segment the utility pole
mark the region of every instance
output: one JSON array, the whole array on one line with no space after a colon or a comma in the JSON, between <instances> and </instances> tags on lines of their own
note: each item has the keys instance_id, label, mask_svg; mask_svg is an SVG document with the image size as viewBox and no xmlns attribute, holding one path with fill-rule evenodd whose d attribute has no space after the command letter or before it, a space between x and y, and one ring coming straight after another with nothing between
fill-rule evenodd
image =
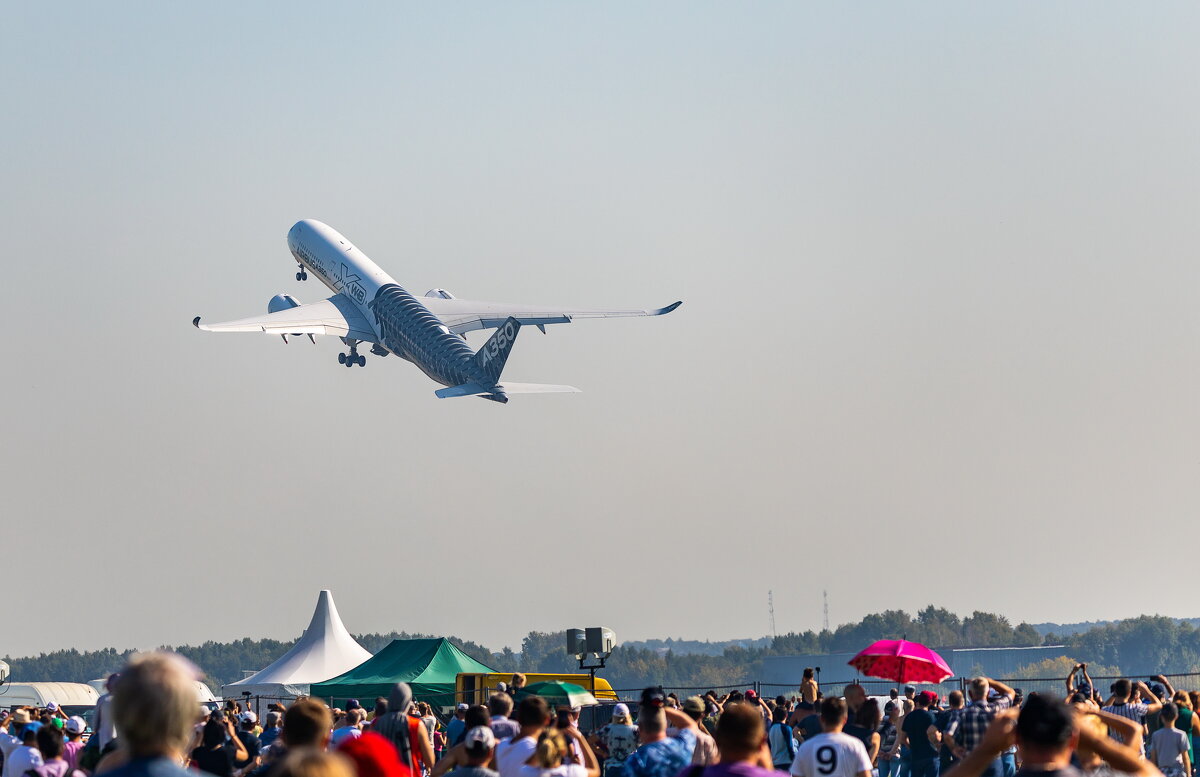
<instances>
[{"instance_id":1,"label":"utility pole","mask_svg":"<svg viewBox=\"0 0 1200 777\"><path fill-rule=\"evenodd\" d=\"M768 590L768 606L771 635L773 640L776 638L776 627L773 600L773 590Z\"/></svg>"},{"instance_id":2,"label":"utility pole","mask_svg":"<svg viewBox=\"0 0 1200 777\"><path fill-rule=\"evenodd\" d=\"M823 631L829 631L830 626L829 619L829 613L828 594L827 590L823 590Z\"/></svg>"}]
</instances>

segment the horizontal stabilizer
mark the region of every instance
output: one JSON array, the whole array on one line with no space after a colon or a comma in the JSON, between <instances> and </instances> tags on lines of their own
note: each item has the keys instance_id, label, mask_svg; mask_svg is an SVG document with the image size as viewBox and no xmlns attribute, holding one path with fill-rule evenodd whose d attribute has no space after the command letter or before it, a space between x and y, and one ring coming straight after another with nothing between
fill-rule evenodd
<instances>
[{"instance_id":1,"label":"horizontal stabilizer","mask_svg":"<svg viewBox=\"0 0 1200 777\"><path fill-rule=\"evenodd\" d=\"M497 385L496 389L501 392L507 394L529 394L552 393L580 393L580 389L571 386L563 385L522 383L516 383L507 382Z\"/></svg>"},{"instance_id":2,"label":"horizontal stabilizer","mask_svg":"<svg viewBox=\"0 0 1200 777\"><path fill-rule=\"evenodd\" d=\"M444 388L435 391L435 395L440 398L450 398L492 393L492 389L473 382L450 387Z\"/></svg>"}]
</instances>

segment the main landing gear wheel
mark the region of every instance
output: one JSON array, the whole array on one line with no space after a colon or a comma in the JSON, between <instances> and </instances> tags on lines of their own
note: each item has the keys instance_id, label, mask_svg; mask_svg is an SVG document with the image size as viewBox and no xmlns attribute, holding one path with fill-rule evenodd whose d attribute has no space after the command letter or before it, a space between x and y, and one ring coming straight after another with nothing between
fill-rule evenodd
<instances>
[{"instance_id":1,"label":"main landing gear wheel","mask_svg":"<svg viewBox=\"0 0 1200 777\"><path fill-rule=\"evenodd\" d=\"M365 356L358 354L356 349L352 349L351 353L347 354L343 353L339 353L338 358L338 363L349 367L358 366L365 367L366 363Z\"/></svg>"},{"instance_id":2,"label":"main landing gear wheel","mask_svg":"<svg viewBox=\"0 0 1200 777\"><path fill-rule=\"evenodd\" d=\"M342 353L339 353L338 358L338 362L343 365L346 364L346 354Z\"/></svg>"},{"instance_id":3,"label":"main landing gear wheel","mask_svg":"<svg viewBox=\"0 0 1200 777\"><path fill-rule=\"evenodd\" d=\"M303 265L299 265L299 270L295 276L297 281L304 281L308 279L307 273Z\"/></svg>"}]
</instances>

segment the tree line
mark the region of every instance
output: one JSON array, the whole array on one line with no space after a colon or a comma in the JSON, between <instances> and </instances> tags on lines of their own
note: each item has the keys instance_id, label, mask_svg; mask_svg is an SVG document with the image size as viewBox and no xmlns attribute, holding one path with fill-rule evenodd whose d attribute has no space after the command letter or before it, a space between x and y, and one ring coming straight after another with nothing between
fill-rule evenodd
<instances>
[{"instance_id":1,"label":"tree line","mask_svg":"<svg viewBox=\"0 0 1200 777\"><path fill-rule=\"evenodd\" d=\"M743 641L703 653L673 651L674 642L618 645L599 674L618 689L634 689L653 683L682 689L747 684L761 677L762 658L769 656L854 652L878 639L907 639L942 648L1066 645L1073 660L1086 661L1109 672L1137 676L1165 673L1200 673L1200 630L1192 623L1159 616L1145 616L1101 625L1062 638L1052 633L1043 637L1028 623L1013 624L1002 615L977 611L964 617L931 605L912 615L898 609L871 614L856 623L839 625L835 630L792 632L767 640ZM244 671L261 669L289 650L296 641L244 639L228 642L208 642L195 646L162 646L183 655L200 667L213 690L241 678ZM565 652L565 632L530 632L522 641L520 653L508 647L496 652L481 644L451 636L447 638L469 656L499 671L578 672L576 661ZM82 682L106 676L118 669L133 652L108 648L95 651L61 650L34 656L4 659L11 665L13 681L53 680ZM392 640L430 636L400 632L355 635L366 650L376 653ZM1021 674L1033 677L1040 671L1058 670L1056 665L1030 667Z\"/></svg>"}]
</instances>

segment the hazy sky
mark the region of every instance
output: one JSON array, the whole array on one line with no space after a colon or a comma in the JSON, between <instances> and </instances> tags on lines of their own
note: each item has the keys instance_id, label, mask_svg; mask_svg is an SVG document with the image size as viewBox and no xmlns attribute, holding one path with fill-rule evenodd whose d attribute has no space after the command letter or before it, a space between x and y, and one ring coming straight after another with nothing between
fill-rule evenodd
<instances>
[{"instance_id":1,"label":"hazy sky","mask_svg":"<svg viewBox=\"0 0 1200 777\"><path fill-rule=\"evenodd\" d=\"M330 587L350 630L452 633L499 648L529 631L606 624L621 637L733 638L767 632L767 589L773 589L779 631L821 626L821 590L828 587L834 624L885 608L988 609L1029 621L1200 614L1189 571L1200 536L1200 142L1200 7L1192 3L373 3L348 11L331 3L6 3L0 183L4 263L3 573L22 615L3 629L0 653L299 635L322 587ZM329 295L315 280L297 284L284 235L305 216L331 223L414 293L440 285L465 298L596 306L685 305L667 318L583 323L521 334L505 374L513 380L579 385L585 394L518 397L508 404L434 398L435 383L394 357L350 371L335 363L341 343L197 332L189 322L257 315L279 291L310 301Z\"/></svg>"}]
</instances>

